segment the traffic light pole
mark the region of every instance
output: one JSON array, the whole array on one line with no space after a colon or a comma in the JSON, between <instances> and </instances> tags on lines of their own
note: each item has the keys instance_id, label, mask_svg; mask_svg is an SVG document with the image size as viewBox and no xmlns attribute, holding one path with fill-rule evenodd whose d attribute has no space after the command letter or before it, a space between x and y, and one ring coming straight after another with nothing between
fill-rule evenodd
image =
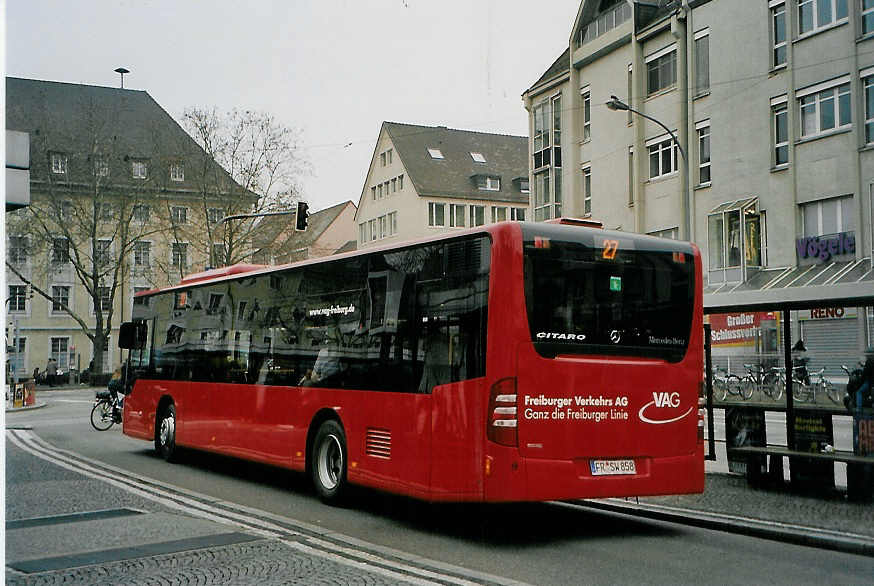
<instances>
[{"instance_id":1,"label":"traffic light pole","mask_svg":"<svg viewBox=\"0 0 874 586\"><path fill-rule=\"evenodd\" d=\"M279 211L275 212L263 212L247 214L237 214L223 217L219 222L222 223L233 220L271 216L288 215L296 215L296 230L301 231L306 230L307 224L308 208L308 204L304 202L298 202L296 209L292 210Z\"/></svg>"}]
</instances>

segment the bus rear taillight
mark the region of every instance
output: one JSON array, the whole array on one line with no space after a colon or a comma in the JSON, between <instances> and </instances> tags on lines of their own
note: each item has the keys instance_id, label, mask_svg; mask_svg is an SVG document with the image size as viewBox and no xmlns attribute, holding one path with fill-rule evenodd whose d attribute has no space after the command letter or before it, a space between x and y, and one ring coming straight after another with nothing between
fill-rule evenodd
<instances>
[{"instance_id":1,"label":"bus rear taillight","mask_svg":"<svg viewBox=\"0 0 874 586\"><path fill-rule=\"evenodd\" d=\"M515 376L499 380L490 388L489 405L489 417L487 435L489 440L502 445L514 447L518 445L517 422L517 410L516 406L517 396Z\"/></svg>"},{"instance_id":2,"label":"bus rear taillight","mask_svg":"<svg viewBox=\"0 0 874 586\"><path fill-rule=\"evenodd\" d=\"M705 439L704 433L705 427L705 418L706 414L705 401L703 398L699 398L699 405L697 425L697 440L699 444L703 444Z\"/></svg>"}]
</instances>

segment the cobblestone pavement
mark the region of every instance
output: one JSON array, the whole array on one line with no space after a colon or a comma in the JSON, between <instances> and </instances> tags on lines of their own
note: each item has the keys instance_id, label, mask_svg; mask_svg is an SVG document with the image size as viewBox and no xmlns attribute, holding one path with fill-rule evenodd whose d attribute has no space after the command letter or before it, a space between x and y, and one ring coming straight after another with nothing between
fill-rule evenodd
<instances>
[{"instance_id":1,"label":"cobblestone pavement","mask_svg":"<svg viewBox=\"0 0 874 586\"><path fill-rule=\"evenodd\" d=\"M415 581L369 571L300 551L288 544L274 540L263 539L258 541L235 545L141 558L31 575L26 575L7 568L6 585L94 584L171 585L258 584L264 586L284 584L327 585L359 585L408 584Z\"/></svg>"}]
</instances>

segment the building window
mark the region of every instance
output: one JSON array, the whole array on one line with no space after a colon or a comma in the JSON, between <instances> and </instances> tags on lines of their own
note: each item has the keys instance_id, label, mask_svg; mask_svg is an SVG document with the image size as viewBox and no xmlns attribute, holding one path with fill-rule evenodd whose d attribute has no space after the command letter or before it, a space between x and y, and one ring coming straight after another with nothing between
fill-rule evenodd
<instances>
[{"instance_id":1,"label":"building window","mask_svg":"<svg viewBox=\"0 0 874 586\"><path fill-rule=\"evenodd\" d=\"M530 183L528 178L521 178L519 181L519 188L520 192L526 194L530 193Z\"/></svg>"},{"instance_id":2,"label":"building window","mask_svg":"<svg viewBox=\"0 0 874 586\"><path fill-rule=\"evenodd\" d=\"M144 267L148 267L150 264L150 260L151 242L143 241L138 241L134 243L133 252L135 266Z\"/></svg>"},{"instance_id":3,"label":"building window","mask_svg":"<svg viewBox=\"0 0 874 586\"><path fill-rule=\"evenodd\" d=\"M61 264L70 262L69 247L69 242L65 237L53 238L52 246L51 261L54 263Z\"/></svg>"},{"instance_id":4,"label":"building window","mask_svg":"<svg viewBox=\"0 0 874 586\"><path fill-rule=\"evenodd\" d=\"M387 219L385 215L383 215L378 218L379 236L381 239L387 237Z\"/></svg>"},{"instance_id":5,"label":"building window","mask_svg":"<svg viewBox=\"0 0 874 586\"><path fill-rule=\"evenodd\" d=\"M777 167L788 164L789 160L789 146L788 111L786 100L781 103L772 103L773 134L774 146L774 166Z\"/></svg>"},{"instance_id":6,"label":"building window","mask_svg":"<svg viewBox=\"0 0 874 586\"><path fill-rule=\"evenodd\" d=\"M675 45L671 45L670 47L658 52L647 58L646 62L647 68L647 95L651 95L675 85L677 77L677 58Z\"/></svg>"},{"instance_id":7,"label":"building window","mask_svg":"<svg viewBox=\"0 0 874 586\"><path fill-rule=\"evenodd\" d=\"M132 216L135 221L141 223L145 223L149 221L150 213L150 207L145 204L138 204L133 206L133 211Z\"/></svg>"},{"instance_id":8,"label":"building window","mask_svg":"<svg viewBox=\"0 0 874 586\"><path fill-rule=\"evenodd\" d=\"M631 18L632 12L631 5L625 2L601 2L602 6L607 6L603 11L596 15L586 26L582 26L575 35L575 41L577 47L589 42L602 35L619 26Z\"/></svg>"},{"instance_id":9,"label":"building window","mask_svg":"<svg viewBox=\"0 0 874 586\"><path fill-rule=\"evenodd\" d=\"M94 161L94 175L97 177L109 177L109 163L107 157L97 157Z\"/></svg>"},{"instance_id":10,"label":"building window","mask_svg":"<svg viewBox=\"0 0 874 586\"><path fill-rule=\"evenodd\" d=\"M550 170L546 170L534 175L534 207L535 221L543 221L549 219L556 218L561 216L561 189L557 187L554 193L550 190L551 176Z\"/></svg>"},{"instance_id":11,"label":"building window","mask_svg":"<svg viewBox=\"0 0 874 586\"><path fill-rule=\"evenodd\" d=\"M550 131L551 111L551 101L545 101L533 108L534 125L533 148L533 168L537 169L551 165L551 135Z\"/></svg>"},{"instance_id":12,"label":"building window","mask_svg":"<svg viewBox=\"0 0 874 586\"><path fill-rule=\"evenodd\" d=\"M70 286L51 286L52 300L51 312L56 313L65 312L64 307L69 307Z\"/></svg>"},{"instance_id":13,"label":"building window","mask_svg":"<svg viewBox=\"0 0 874 586\"><path fill-rule=\"evenodd\" d=\"M440 160L444 159L444 157L440 149L434 148L428 148L427 150L431 158L436 160Z\"/></svg>"},{"instance_id":14,"label":"building window","mask_svg":"<svg viewBox=\"0 0 874 586\"><path fill-rule=\"evenodd\" d=\"M381 166L384 167L386 166L386 152L384 152L380 154L380 156Z\"/></svg>"},{"instance_id":15,"label":"building window","mask_svg":"<svg viewBox=\"0 0 874 586\"><path fill-rule=\"evenodd\" d=\"M67 165L68 159L66 154L62 153L51 153L50 157L52 173L57 174L67 174Z\"/></svg>"},{"instance_id":16,"label":"building window","mask_svg":"<svg viewBox=\"0 0 874 586\"><path fill-rule=\"evenodd\" d=\"M212 266L215 267L225 266L225 247L223 243L213 243L211 248L212 258Z\"/></svg>"},{"instance_id":17,"label":"building window","mask_svg":"<svg viewBox=\"0 0 874 586\"><path fill-rule=\"evenodd\" d=\"M69 339L68 337L50 337L50 353L49 358L55 361L57 369L62 370L67 370L69 363L68 345Z\"/></svg>"},{"instance_id":18,"label":"building window","mask_svg":"<svg viewBox=\"0 0 874 586\"><path fill-rule=\"evenodd\" d=\"M869 75L863 78L865 111L865 139L866 143L874 143L874 75ZM874 0L871 0L873 4Z\"/></svg>"},{"instance_id":19,"label":"building window","mask_svg":"<svg viewBox=\"0 0 874 586\"><path fill-rule=\"evenodd\" d=\"M518 221L525 221L526 211L527 208L517 208L513 207L515 208L510 208L511 212L511 220Z\"/></svg>"},{"instance_id":20,"label":"building window","mask_svg":"<svg viewBox=\"0 0 874 586\"><path fill-rule=\"evenodd\" d=\"M848 0L798 0L798 12L799 34L804 34L819 29L848 18Z\"/></svg>"},{"instance_id":21,"label":"building window","mask_svg":"<svg viewBox=\"0 0 874 586\"><path fill-rule=\"evenodd\" d=\"M801 205L802 211L804 236L812 237L826 235L836 234L844 232L853 232L855 228L855 221L853 211L853 196L843 196L809 203Z\"/></svg>"},{"instance_id":22,"label":"building window","mask_svg":"<svg viewBox=\"0 0 874 586\"><path fill-rule=\"evenodd\" d=\"M486 163L486 160L483 154L478 152L470 152L470 155L473 161L479 163Z\"/></svg>"},{"instance_id":23,"label":"building window","mask_svg":"<svg viewBox=\"0 0 874 586\"><path fill-rule=\"evenodd\" d=\"M746 266L762 266L763 255L764 213L759 213L757 207L758 201L754 198L720 205L708 217L709 269L719 269L740 268L743 261Z\"/></svg>"},{"instance_id":24,"label":"building window","mask_svg":"<svg viewBox=\"0 0 874 586\"><path fill-rule=\"evenodd\" d=\"M650 162L650 179L656 178L674 173L678 168L677 160L678 154L678 150L673 140L669 137L666 138L662 137L653 142L647 144Z\"/></svg>"},{"instance_id":25,"label":"building window","mask_svg":"<svg viewBox=\"0 0 874 586\"><path fill-rule=\"evenodd\" d=\"M389 236L393 236L397 234L398 230L397 219L397 212L396 211L388 213L388 224Z\"/></svg>"},{"instance_id":26,"label":"building window","mask_svg":"<svg viewBox=\"0 0 874 586\"><path fill-rule=\"evenodd\" d=\"M635 175L634 162L634 155L633 146L628 148L628 183L627 206L634 206L634 179Z\"/></svg>"},{"instance_id":27,"label":"building window","mask_svg":"<svg viewBox=\"0 0 874 586\"><path fill-rule=\"evenodd\" d=\"M9 285L9 300L8 304L9 312L21 313L26 311L27 285Z\"/></svg>"},{"instance_id":28,"label":"building window","mask_svg":"<svg viewBox=\"0 0 874 586\"><path fill-rule=\"evenodd\" d=\"M398 190L402 190L403 189L403 185L404 175L400 175L399 177L398 175Z\"/></svg>"},{"instance_id":29,"label":"building window","mask_svg":"<svg viewBox=\"0 0 874 586\"><path fill-rule=\"evenodd\" d=\"M695 95L699 96L710 91L709 58L709 29L694 34L695 84Z\"/></svg>"},{"instance_id":30,"label":"building window","mask_svg":"<svg viewBox=\"0 0 874 586\"><path fill-rule=\"evenodd\" d=\"M392 193L396 193L397 189L397 178L392 178L391 181L391 191Z\"/></svg>"},{"instance_id":31,"label":"building window","mask_svg":"<svg viewBox=\"0 0 874 586\"><path fill-rule=\"evenodd\" d=\"M131 170L132 178L137 179L141 179L145 180L147 177L148 169L148 165L146 161L140 160L135 160L131 162Z\"/></svg>"},{"instance_id":32,"label":"building window","mask_svg":"<svg viewBox=\"0 0 874 586\"><path fill-rule=\"evenodd\" d=\"M28 240L26 236L8 236L7 255L7 259L11 264L18 265L22 265L28 263Z\"/></svg>"},{"instance_id":33,"label":"building window","mask_svg":"<svg viewBox=\"0 0 874 586\"><path fill-rule=\"evenodd\" d=\"M428 225L432 227L441 227L445 226L445 205L447 204L441 203L429 202L428 206L429 208L429 221Z\"/></svg>"},{"instance_id":34,"label":"building window","mask_svg":"<svg viewBox=\"0 0 874 586\"><path fill-rule=\"evenodd\" d=\"M376 188L376 199L382 199L383 195L383 185L381 182Z\"/></svg>"},{"instance_id":35,"label":"building window","mask_svg":"<svg viewBox=\"0 0 874 586\"><path fill-rule=\"evenodd\" d=\"M359 243L363 244L368 241L367 234L367 222L363 222L359 224Z\"/></svg>"},{"instance_id":36,"label":"building window","mask_svg":"<svg viewBox=\"0 0 874 586\"><path fill-rule=\"evenodd\" d=\"M393 152L390 148L387 152L387 162L390 166L392 163L392 156Z\"/></svg>"},{"instance_id":37,"label":"building window","mask_svg":"<svg viewBox=\"0 0 874 586\"><path fill-rule=\"evenodd\" d=\"M584 214L590 215L592 210L591 172L591 167L587 167L582 170L583 176L583 184L584 206Z\"/></svg>"},{"instance_id":38,"label":"building window","mask_svg":"<svg viewBox=\"0 0 874 586\"><path fill-rule=\"evenodd\" d=\"M111 259L111 240L103 239L96 240L93 258L95 265L99 267L103 267L109 264Z\"/></svg>"},{"instance_id":39,"label":"building window","mask_svg":"<svg viewBox=\"0 0 874 586\"><path fill-rule=\"evenodd\" d=\"M207 218L208 222L212 224L216 224L220 222L224 216L224 211L219 208L208 208L207 211Z\"/></svg>"},{"instance_id":40,"label":"building window","mask_svg":"<svg viewBox=\"0 0 874 586\"><path fill-rule=\"evenodd\" d=\"M368 234L370 241L374 241L378 239L377 220L373 219L368 221Z\"/></svg>"},{"instance_id":41,"label":"building window","mask_svg":"<svg viewBox=\"0 0 874 586\"><path fill-rule=\"evenodd\" d=\"M182 162L171 162L169 168L169 172L171 181L181 182L184 181L184 166Z\"/></svg>"},{"instance_id":42,"label":"building window","mask_svg":"<svg viewBox=\"0 0 874 586\"><path fill-rule=\"evenodd\" d=\"M874 0L862 0L861 5L861 32L863 36L874 32Z\"/></svg>"},{"instance_id":43,"label":"building window","mask_svg":"<svg viewBox=\"0 0 874 586\"><path fill-rule=\"evenodd\" d=\"M460 228L465 227L465 220L466 206L462 204L450 204L450 227Z\"/></svg>"},{"instance_id":44,"label":"building window","mask_svg":"<svg viewBox=\"0 0 874 586\"><path fill-rule=\"evenodd\" d=\"M480 226L485 224L485 213L484 215L485 206L479 205L470 205L470 227L475 227Z\"/></svg>"},{"instance_id":45,"label":"building window","mask_svg":"<svg viewBox=\"0 0 874 586\"><path fill-rule=\"evenodd\" d=\"M583 115L582 117L583 125L582 137L583 141L587 141L591 139L591 102L590 93L587 89L581 96Z\"/></svg>"},{"instance_id":46,"label":"building window","mask_svg":"<svg viewBox=\"0 0 874 586\"><path fill-rule=\"evenodd\" d=\"M372 186L371 188L372 194L372 200L375 201L377 200L377 188L376 186Z\"/></svg>"},{"instance_id":47,"label":"building window","mask_svg":"<svg viewBox=\"0 0 874 586\"><path fill-rule=\"evenodd\" d=\"M171 208L171 221L173 224L180 225L187 223L187 207L173 206Z\"/></svg>"},{"instance_id":48,"label":"building window","mask_svg":"<svg viewBox=\"0 0 874 586\"><path fill-rule=\"evenodd\" d=\"M672 239L677 240L679 237L678 227L675 227L667 229L651 232L649 232L648 235L664 238Z\"/></svg>"},{"instance_id":49,"label":"building window","mask_svg":"<svg viewBox=\"0 0 874 586\"><path fill-rule=\"evenodd\" d=\"M698 164L699 170L698 185L706 185L711 183L711 167L710 144L710 128L709 121L696 124L698 139Z\"/></svg>"},{"instance_id":50,"label":"building window","mask_svg":"<svg viewBox=\"0 0 874 586\"><path fill-rule=\"evenodd\" d=\"M507 220L507 216L508 208L504 206L491 206L491 222L495 223Z\"/></svg>"},{"instance_id":51,"label":"building window","mask_svg":"<svg viewBox=\"0 0 874 586\"><path fill-rule=\"evenodd\" d=\"M477 176L477 188L481 190L500 191L500 178L491 176Z\"/></svg>"},{"instance_id":52,"label":"building window","mask_svg":"<svg viewBox=\"0 0 874 586\"><path fill-rule=\"evenodd\" d=\"M112 308L111 299L111 288L106 286L99 286L97 289L97 297L101 311L108 311Z\"/></svg>"},{"instance_id":53,"label":"building window","mask_svg":"<svg viewBox=\"0 0 874 586\"><path fill-rule=\"evenodd\" d=\"M771 12L772 40L773 44L772 51L772 67L776 67L787 64L787 40L785 12L785 4L782 3L771 7Z\"/></svg>"},{"instance_id":54,"label":"building window","mask_svg":"<svg viewBox=\"0 0 874 586\"><path fill-rule=\"evenodd\" d=\"M850 83L844 83L837 86L799 96L801 136L808 137L823 133L838 128L851 126L851 114Z\"/></svg>"},{"instance_id":55,"label":"building window","mask_svg":"<svg viewBox=\"0 0 874 586\"><path fill-rule=\"evenodd\" d=\"M188 266L187 255L188 243L183 243L173 242L171 248L171 266L184 269Z\"/></svg>"},{"instance_id":56,"label":"building window","mask_svg":"<svg viewBox=\"0 0 874 586\"><path fill-rule=\"evenodd\" d=\"M19 335L16 340L10 339L10 352L7 356L10 365L10 369L12 374L20 377L25 375L26 342L26 338Z\"/></svg>"}]
</instances>

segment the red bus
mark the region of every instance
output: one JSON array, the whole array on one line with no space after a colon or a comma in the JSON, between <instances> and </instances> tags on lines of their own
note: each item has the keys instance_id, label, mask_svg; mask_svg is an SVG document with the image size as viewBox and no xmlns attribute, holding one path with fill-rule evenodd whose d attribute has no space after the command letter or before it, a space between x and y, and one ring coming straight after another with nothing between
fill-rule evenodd
<instances>
[{"instance_id":1,"label":"red bus","mask_svg":"<svg viewBox=\"0 0 874 586\"><path fill-rule=\"evenodd\" d=\"M141 350L131 352L135 382L124 406L124 434L151 441L168 461L180 445L308 472L321 499L338 500L349 482L431 501L521 501L702 492L704 479L703 420L698 402L703 364L701 259L697 247L686 242L564 224L505 222L412 243L370 249L276 267L239 266L193 275L174 287L136 294L133 318L144 339Z\"/></svg>"}]
</instances>

